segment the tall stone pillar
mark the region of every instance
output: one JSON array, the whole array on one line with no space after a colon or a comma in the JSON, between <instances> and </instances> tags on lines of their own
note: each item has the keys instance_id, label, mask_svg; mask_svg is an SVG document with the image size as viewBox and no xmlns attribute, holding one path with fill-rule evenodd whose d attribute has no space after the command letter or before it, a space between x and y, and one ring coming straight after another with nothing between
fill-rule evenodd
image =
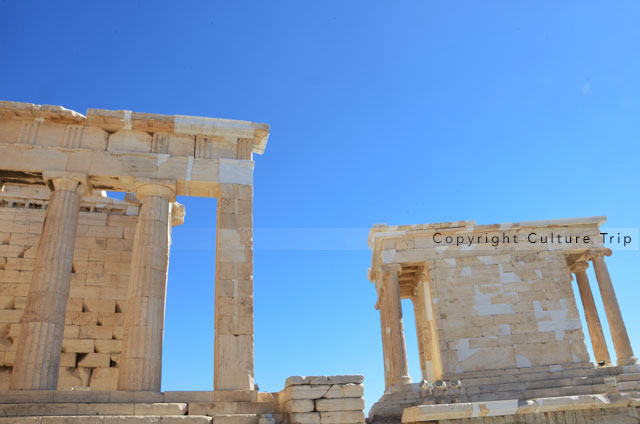
<instances>
[{"instance_id":1,"label":"tall stone pillar","mask_svg":"<svg viewBox=\"0 0 640 424\"><path fill-rule=\"evenodd\" d=\"M627 331L621 313L617 299L604 258L604 253L599 252L592 254L592 261L604 306L616 353L618 365L627 365L636 363L636 359L634 356Z\"/></svg>"},{"instance_id":2,"label":"tall stone pillar","mask_svg":"<svg viewBox=\"0 0 640 424\"><path fill-rule=\"evenodd\" d=\"M386 384L388 390L392 390L394 385L410 383L411 379L408 372L408 368L402 316L401 301L398 277L402 267L398 264L384 265L382 268L382 283L380 287L380 299L379 304L380 310Z\"/></svg>"},{"instance_id":3,"label":"tall stone pillar","mask_svg":"<svg viewBox=\"0 0 640 424\"><path fill-rule=\"evenodd\" d=\"M9 387L14 390L55 390L57 386L66 311L71 279L72 264L81 197L86 188L86 176L60 173L58 177L45 175L47 183L52 191L47 209L43 230L37 252L31 284L21 322L22 325Z\"/></svg>"},{"instance_id":4,"label":"tall stone pillar","mask_svg":"<svg viewBox=\"0 0 640 424\"><path fill-rule=\"evenodd\" d=\"M420 276L411 299L413 304L415 324L419 352L422 380L433 381L433 375L430 375L429 363L431 362L431 349L430 330L426 315L426 300L424 294L424 282Z\"/></svg>"},{"instance_id":5,"label":"tall stone pillar","mask_svg":"<svg viewBox=\"0 0 640 424\"><path fill-rule=\"evenodd\" d=\"M596 363L605 365L611 363L609 352L607 347L602 328L589 282L586 272L589 263L583 262L577 262L571 267L571 271L575 273L577 283L583 307L596 362Z\"/></svg>"},{"instance_id":6,"label":"tall stone pillar","mask_svg":"<svg viewBox=\"0 0 640 424\"><path fill-rule=\"evenodd\" d=\"M138 186L137 195L140 204L139 217L134 240L128 294L125 311L125 336L118 382L118 390L143 391L161 391L162 348L170 230L170 204L175 198L175 188L167 185L149 183Z\"/></svg>"},{"instance_id":7,"label":"tall stone pillar","mask_svg":"<svg viewBox=\"0 0 640 424\"><path fill-rule=\"evenodd\" d=\"M252 185L236 184L221 184L220 196L218 200L215 298L214 386L214 390L254 390L253 294L252 208L253 190Z\"/></svg>"}]
</instances>

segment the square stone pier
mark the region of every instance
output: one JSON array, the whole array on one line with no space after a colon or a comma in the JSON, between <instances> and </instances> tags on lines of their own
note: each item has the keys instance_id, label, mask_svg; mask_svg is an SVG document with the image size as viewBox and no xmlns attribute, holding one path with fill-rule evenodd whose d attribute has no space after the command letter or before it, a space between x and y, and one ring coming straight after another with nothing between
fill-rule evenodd
<instances>
[{"instance_id":1,"label":"square stone pier","mask_svg":"<svg viewBox=\"0 0 640 424\"><path fill-rule=\"evenodd\" d=\"M468 418L501 417L502 421L481 420L476 422L573 422L576 408L596 416L605 410L625 418L621 421L612 418L608 422L627 422L637 416L640 369L634 356L605 260L612 252L603 245L599 228L605 217L484 225L470 221L400 226L375 225L370 231L369 244L373 254L369 277L378 295L376 307L380 312L386 388L383 396L370 411L369 422L437 422L448 419L464 421ZM413 383L408 373L401 299L412 299L421 370L421 380ZM617 358L615 363L611 360L586 271L591 264L594 268ZM582 303L595 358L589 358L576 300ZM576 280L579 294L572 290L572 275Z\"/></svg>"}]
</instances>

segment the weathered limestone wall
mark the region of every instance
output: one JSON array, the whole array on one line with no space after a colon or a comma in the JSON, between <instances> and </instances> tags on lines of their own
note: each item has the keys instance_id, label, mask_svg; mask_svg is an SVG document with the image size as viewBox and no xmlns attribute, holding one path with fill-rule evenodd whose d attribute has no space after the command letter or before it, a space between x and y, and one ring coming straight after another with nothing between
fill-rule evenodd
<instances>
[{"instance_id":1,"label":"weathered limestone wall","mask_svg":"<svg viewBox=\"0 0 640 424\"><path fill-rule=\"evenodd\" d=\"M439 317L439 334L445 374L505 368L522 368L544 365L588 362L589 358L571 283L571 277L565 260L562 256L547 252L521 252L512 250L492 255L435 260L429 274L433 279L432 292Z\"/></svg>"},{"instance_id":2,"label":"weathered limestone wall","mask_svg":"<svg viewBox=\"0 0 640 424\"><path fill-rule=\"evenodd\" d=\"M285 415L286 423L291 424L331 424L364 423L365 419L364 414L363 383L363 375L341 375L339 376L327 376L289 377L285 384L285 388L278 395L279 408Z\"/></svg>"},{"instance_id":3,"label":"weathered limestone wall","mask_svg":"<svg viewBox=\"0 0 640 424\"><path fill-rule=\"evenodd\" d=\"M83 199L77 231L70 291L66 315L58 388L89 387L95 390L116 390L123 335L124 314L130 268L132 247L137 222L138 206L117 200L95 197ZM35 258L46 212L48 190L41 188L22 188L7 185L0 199L0 390L7 390L21 328L20 322L29 290Z\"/></svg>"}]
</instances>

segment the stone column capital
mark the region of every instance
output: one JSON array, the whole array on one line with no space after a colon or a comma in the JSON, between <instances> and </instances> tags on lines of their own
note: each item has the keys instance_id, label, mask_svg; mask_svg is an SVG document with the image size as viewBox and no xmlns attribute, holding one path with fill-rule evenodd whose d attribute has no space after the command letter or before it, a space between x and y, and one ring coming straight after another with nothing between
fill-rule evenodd
<instances>
[{"instance_id":1,"label":"stone column capital","mask_svg":"<svg viewBox=\"0 0 640 424\"><path fill-rule=\"evenodd\" d=\"M587 270L589 266L589 264L585 261L578 261L574 263L569 267L569 268L572 273L583 272Z\"/></svg>"},{"instance_id":2,"label":"stone column capital","mask_svg":"<svg viewBox=\"0 0 640 424\"><path fill-rule=\"evenodd\" d=\"M136 185L136 191L137 199L141 201L143 197L155 196L153 197L161 197L166 199L170 202L174 202L176 198L176 189L175 182L155 181L150 180L148 181L139 181Z\"/></svg>"},{"instance_id":3,"label":"stone column capital","mask_svg":"<svg viewBox=\"0 0 640 424\"><path fill-rule=\"evenodd\" d=\"M87 174L62 171L47 171L43 173L43 178L48 187L51 191L62 190L78 191L78 193L82 195L88 191L90 187Z\"/></svg>"},{"instance_id":4,"label":"stone column capital","mask_svg":"<svg viewBox=\"0 0 640 424\"><path fill-rule=\"evenodd\" d=\"M399 275L403 267L399 264L394 263L392 264L386 264L381 266L382 272L382 273L386 275L387 274L393 275L394 273L397 277Z\"/></svg>"},{"instance_id":5,"label":"stone column capital","mask_svg":"<svg viewBox=\"0 0 640 424\"><path fill-rule=\"evenodd\" d=\"M597 249L590 249L588 252L591 260L597 257L611 256L612 254L612 250L607 248L599 248Z\"/></svg>"}]
</instances>

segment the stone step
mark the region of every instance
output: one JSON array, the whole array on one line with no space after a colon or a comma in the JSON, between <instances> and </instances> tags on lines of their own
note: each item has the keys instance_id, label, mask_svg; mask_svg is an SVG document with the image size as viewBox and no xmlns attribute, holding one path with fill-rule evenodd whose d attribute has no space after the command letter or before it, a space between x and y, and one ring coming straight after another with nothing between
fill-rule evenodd
<instances>
[{"instance_id":1,"label":"stone step","mask_svg":"<svg viewBox=\"0 0 640 424\"><path fill-rule=\"evenodd\" d=\"M578 364L566 364L550 365L522 368L516 368L476 371L469 371L462 374L457 374L453 373L444 375L443 379L448 380L452 379L473 378L491 377L497 375L503 376L532 374L541 373L552 373L565 371L588 370L597 369L592 363L580 363Z\"/></svg>"},{"instance_id":2,"label":"stone step","mask_svg":"<svg viewBox=\"0 0 640 424\"><path fill-rule=\"evenodd\" d=\"M55 416L110 415L138 415L143 416L147 415L178 416L187 414L188 407L186 403L21 403L19 404L0 404L0 415L5 416Z\"/></svg>"},{"instance_id":3,"label":"stone step","mask_svg":"<svg viewBox=\"0 0 640 424\"><path fill-rule=\"evenodd\" d=\"M599 376L594 377L580 377L551 379L530 381L524 381L509 383L486 384L468 387L463 385L463 389L466 394L485 393L489 392L512 391L518 391L534 389L540 389L570 386L598 385L605 384L605 377Z\"/></svg>"},{"instance_id":4,"label":"stone step","mask_svg":"<svg viewBox=\"0 0 640 424\"><path fill-rule=\"evenodd\" d=\"M620 382L639 381L640 381L640 373L629 373L625 374L620 374L616 379Z\"/></svg>"},{"instance_id":5,"label":"stone step","mask_svg":"<svg viewBox=\"0 0 640 424\"><path fill-rule=\"evenodd\" d=\"M161 392L105 391L83 390L63 390L59 391L49 390L26 390L22 391L0 391L0 404L5 403L74 403L78 402L85 403L180 403L226 401L243 402L274 402L278 394L266 392L259 393L255 391L173 391Z\"/></svg>"},{"instance_id":6,"label":"stone step","mask_svg":"<svg viewBox=\"0 0 640 424\"><path fill-rule=\"evenodd\" d=\"M570 386L566 386L525 390L510 390L470 394L461 397L468 401L474 402L479 401L501 400L508 399L532 399L542 397L550 397L571 396L593 394L600 394L610 392L613 387L603 384L596 384L594 385Z\"/></svg>"},{"instance_id":7,"label":"stone step","mask_svg":"<svg viewBox=\"0 0 640 424\"><path fill-rule=\"evenodd\" d=\"M0 417L0 424L212 424L215 418L204 416L186 416L164 416L114 415L82 416L77 415L73 416L42 416L20 417ZM238 423L243 424L247 421L236 421L227 420L224 424Z\"/></svg>"},{"instance_id":8,"label":"stone step","mask_svg":"<svg viewBox=\"0 0 640 424\"><path fill-rule=\"evenodd\" d=\"M612 375L617 375L617 370L613 367L600 367L602 368L582 369L565 370L554 372L532 373L523 374L519 375L515 374L505 375L498 374L489 377L465 378L461 380L463 387L492 384L511 383L527 381L533 381L557 379L567 378Z\"/></svg>"},{"instance_id":9,"label":"stone step","mask_svg":"<svg viewBox=\"0 0 640 424\"><path fill-rule=\"evenodd\" d=\"M268 414L277 412L278 410L277 406L271 402L192 402L188 404L188 415L199 415L220 416L228 414L238 415L249 414Z\"/></svg>"}]
</instances>

